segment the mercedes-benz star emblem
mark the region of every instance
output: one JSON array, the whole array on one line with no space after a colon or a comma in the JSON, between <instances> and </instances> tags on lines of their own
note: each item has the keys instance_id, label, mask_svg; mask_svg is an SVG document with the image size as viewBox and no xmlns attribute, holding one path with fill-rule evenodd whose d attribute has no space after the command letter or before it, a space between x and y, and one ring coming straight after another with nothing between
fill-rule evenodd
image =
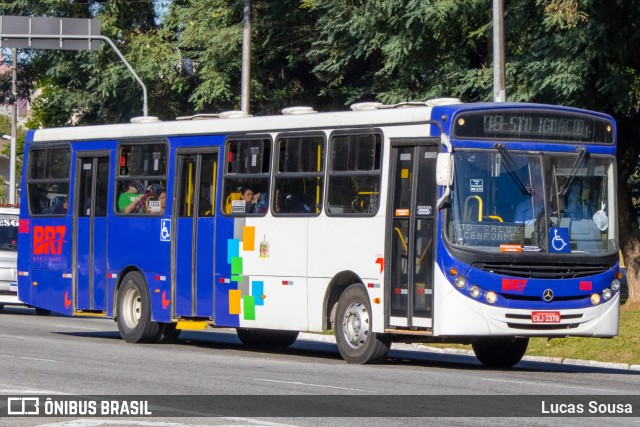
<instances>
[{"instance_id":1,"label":"mercedes-benz star emblem","mask_svg":"<svg viewBox=\"0 0 640 427\"><path fill-rule=\"evenodd\" d=\"M544 301L549 302L553 299L554 295L553 291L551 289L547 289L543 292L543 296L542 296Z\"/></svg>"}]
</instances>

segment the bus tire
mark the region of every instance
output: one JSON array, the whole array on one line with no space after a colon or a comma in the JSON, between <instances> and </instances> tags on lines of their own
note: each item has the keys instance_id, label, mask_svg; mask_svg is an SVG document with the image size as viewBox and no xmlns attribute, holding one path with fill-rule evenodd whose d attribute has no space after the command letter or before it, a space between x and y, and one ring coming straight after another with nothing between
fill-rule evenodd
<instances>
[{"instance_id":1,"label":"bus tire","mask_svg":"<svg viewBox=\"0 0 640 427\"><path fill-rule=\"evenodd\" d=\"M160 329L157 322L152 321L151 306L148 288L144 276L139 271L134 271L126 274L118 291L117 324L121 336L126 342L131 343L151 342L157 340L160 334Z\"/></svg>"},{"instance_id":2,"label":"bus tire","mask_svg":"<svg viewBox=\"0 0 640 427\"><path fill-rule=\"evenodd\" d=\"M529 338L492 338L473 343L472 347L477 358L483 365L489 368L509 368L514 366L521 360L525 353L529 342Z\"/></svg>"},{"instance_id":3,"label":"bus tire","mask_svg":"<svg viewBox=\"0 0 640 427\"><path fill-rule=\"evenodd\" d=\"M41 316L48 316L51 314L51 310L36 307L35 310L36 315Z\"/></svg>"},{"instance_id":4,"label":"bus tire","mask_svg":"<svg viewBox=\"0 0 640 427\"><path fill-rule=\"evenodd\" d=\"M372 332L371 315L371 307L368 295L361 284L353 284L346 289L339 299L335 324L335 333L337 345L341 355L349 363L363 364L368 363L379 363L385 359L391 344L390 337L377 333Z\"/></svg>"},{"instance_id":5,"label":"bus tire","mask_svg":"<svg viewBox=\"0 0 640 427\"><path fill-rule=\"evenodd\" d=\"M181 330L176 328L177 324L175 323L159 323L159 332L157 336L156 342L163 344L175 344L178 340Z\"/></svg>"},{"instance_id":6,"label":"bus tire","mask_svg":"<svg viewBox=\"0 0 640 427\"><path fill-rule=\"evenodd\" d=\"M0 312L4 307L4 305L2 304L0 304Z\"/></svg>"},{"instance_id":7,"label":"bus tire","mask_svg":"<svg viewBox=\"0 0 640 427\"><path fill-rule=\"evenodd\" d=\"M237 328L236 330L238 337L243 344L251 348L263 350L282 350L287 348L293 344L297 339L299 332L297 331L273 330L244 328Z\"/></svg>"}]
</instances>

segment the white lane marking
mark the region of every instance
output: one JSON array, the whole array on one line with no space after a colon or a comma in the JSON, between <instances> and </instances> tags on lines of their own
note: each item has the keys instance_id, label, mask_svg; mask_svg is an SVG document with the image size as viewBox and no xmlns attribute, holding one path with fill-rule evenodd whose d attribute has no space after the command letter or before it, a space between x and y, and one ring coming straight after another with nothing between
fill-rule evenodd
<instances>
[{"instance_id":1,"label":"white lane marking","mask_svg":"<svg viewBox=\"0 0 640 427\"><path fill-rule=\"evenodd\" d=\"M37 389L11 384L0 383L0 394L15 394L13 393L22 394L41 394L64 395L68 395L71 393L67 393L42 389Z\"/></svg>"},{"instance_id":2,"label":"white lane marking","mask_svg":"<svg viewBox=\"0 0 640 427\"><path fill-rule=\"evenodd\" d=\"M129 420L115 419L79 419L54 423L41 424L37 427L97 427L105 425L118 425L133 426L156 427L208 427L212 426L221 427L240 427L243 425L258 425L278 427L295 427L289 424L276 423L248 418L228 417L219 417L212 420L219 420L230 421L233 423L227 424L209 424L205 425L195 424L189 424L174 422L150 421L130 419ZM239 422L246 424L237 424Z\"/></svg>"},{"instance_id":3,"label":"white lane marking","mask_svg":"<svg viewBox=\"0 0 640 427\"><path fill-rule=\"evenodd\" d=\"M20 359L26 360L41 361L48 362L59 363L59 361L50 359L37 358L25 357L20 357Z\"/></svg>"},{"instance_id":4,"label":"white lane marking","mask_svg":"<svg viewBox=\"0 0 640 427\"><path fill-rule=\"evenodd\" d=\"M28 338L23 336L13 335L0 334L0 338L4 338L19 339L34 339L32 338Z\"/></svg>"},{"instance_id":5,"label":"white lane marking","mask_svg":"<svg viewBox=\"0 0 640 427\"><path fill-rule=\"evenodd\" d=\"M114 329L110 329L96 328L77 326L69 325L64 325L56 324L55 327L58 327L72 329L80 329L98 331L114 331Z\"/></svg>"},{"instance_id":6,"label":"white lane marking","mask_svg":"<svg viewBox=\"0 0 640 427\"><path fill-rule=\"evenodd\" d=\"M315 387L335 389L345 390L356 391L366 392L366 390L351 388L335 386L316 384L305 383L301 382L287 381L274 380L268 379L263 379L257 378L256 380L260 381L278 383L283 383L295 385L300 385L304 386Z\"/></svg>"},{"instance_id":7,"label":"white lane marking","mask_svg":"<svg viewBox=\"0 0 640 427\"><path fill-rule=\"evenodd\" d=\"M519 381L511 380L494 379L486 378L480 378L483 380L488 381L509 383L522 384L538 386L565 388L585 390L592 391L600 391L614 393L619 392L619 390L611 389L594 388L593 386L578 386L562 385L546 383L536 382Z\"/></svg>"}]
</instances>

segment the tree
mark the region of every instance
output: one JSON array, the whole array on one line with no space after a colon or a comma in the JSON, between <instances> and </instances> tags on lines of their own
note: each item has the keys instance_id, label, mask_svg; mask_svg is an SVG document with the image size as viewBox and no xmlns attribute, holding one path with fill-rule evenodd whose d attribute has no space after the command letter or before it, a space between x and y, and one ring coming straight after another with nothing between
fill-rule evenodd
<instances>
[{"instance_id":1,"label":"tree","mask_svg":"<svg viewBox=\"0 0 640 427\"><path fill-rule=\"evenodd\" d=\"M240 109L240 92L243 0L212 0L207 2L176 1L170 6L165 22L165 30L173 33L176 48L181 55L190 89L189 102L194 112L215 112ZM312 66L305 56L313 40L315 12L292 6L290 1L283 0L257 1L253 0L252 5L253 31L251 61L251 107L253 114L274 113L287 106L312 102L315 107L334 106L332 98L317 98L320 83L312 71Z\"/></svg>"},{"instance_id":2,"label":"tree","mask_svg":"<svg viewBox=\"0 0 640 427\"><path fill-rule=\"evenodd\" d=\"M617 0L606 2L587 0L514 0L505 3L505 25L507 84L507 100L560 104L608 112L618 119L619 150L618 155L620 242L625 259L630 290L629 306L640 305L640 238L628 180L637 175L640 151L637 142L640 131L637 125L640 111L640 31L629 16L640 16L640 0ZM308 55L326 84L325 93L344 97L347 101L374 100L390 103L406 100L421 100L444 96L457 96L466 101L487 101L492 99L491 18L487 1L420 0L338 0L331 2L307 0L303 3L318 13L318 37Z\"/></svg>"}]
</instances>

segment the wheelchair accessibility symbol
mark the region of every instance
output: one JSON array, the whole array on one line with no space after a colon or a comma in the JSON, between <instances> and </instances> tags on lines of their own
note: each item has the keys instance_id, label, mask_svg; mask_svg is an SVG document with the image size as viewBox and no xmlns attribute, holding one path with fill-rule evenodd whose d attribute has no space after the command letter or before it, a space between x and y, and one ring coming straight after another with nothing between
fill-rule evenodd
<instances>
[{"instance_id":1,"label":"wheelchair accessibility symbol","mask_svg":"<svg viewBox=\"0 0 640 427\"><path fill-rule=\"evenodd\" d=\"M555 253L570 253L569 234L569 228L550 228L549 231L550 252Z\"/></svg>"},{"instance_id":2,"label":"wheelchair accessibility symbol","mask_svg":"<svg viewBox=\"0 0 640 427\"><path fill-rule=\"evenodd\" d=\"M171 223L170 219L162 219L161 222L161 230L160 237L161 241L170 241L171 231Z\"/></svg>"}]
</instances>

